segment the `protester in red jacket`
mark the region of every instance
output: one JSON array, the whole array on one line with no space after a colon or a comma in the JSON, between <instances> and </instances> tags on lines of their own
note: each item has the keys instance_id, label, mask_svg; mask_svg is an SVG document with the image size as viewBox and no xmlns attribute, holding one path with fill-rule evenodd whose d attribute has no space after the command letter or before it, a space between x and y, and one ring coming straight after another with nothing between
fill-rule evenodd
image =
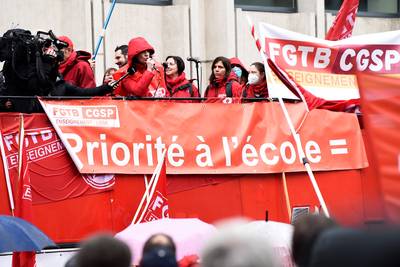
<instances>
[{"instance_id":1,"label":"protester in red jacket","mask_svg":"<svg viewBox=\"0 0 400 267\"><path fill-rule=\"evenodd\" d=\"M242 91L242 87L236 80L237 78L235 74L231 72L231 65L229 59L221 56L221 57L216 57L212 64L212 73L209 79L210 83L205 92L205 97L208 98L206 102L216 102L220 101L228 103L233 102L228 99L236 98L240 98Z\"/></svg>"},{"instance_id":2,"label":"protester in red jacket","mask_svg":"<svg viewBox=\"0 0 400 267\"><path fill-rule=\"evenodd\" d=\"M249 73L247 69L239 59L240 58L234 57L229 59L232 67L232 70L236 75L238 79L237 81L243 86L245 86L248 80L248 77Z\"/></svg>"},{"instance_id":3,"label":"protester in red jacket","mask_svg":"<svg viewBox=\"0 0 400 267\"><path fill-rule=\"evenodd\" d=\"M184 72L185 66L184 62L182 58L178 56L168 56L166 59L167 68L165 70L166 78L166 82L167 88L171 96L177 98L182 98L199 97L199 92L197 87L191 82L187 80ZM190 100L182 100L179 102L195 102Z\"/></svg>"},{"instance_id":4,"label":"protester in red jacket","mask_svg":"<svg viewBox=\"0 0 400 267\"><path fill-rule=\"evenodd\" d=\"M59 39L67 43L68 47L62 49L64 56L64 60L59 67L59 71L62 75L65 81L71 84L79 87L86 88L96 87L96 85L93 71L90 65L88 60L92 59L91 58L91 53L84 51L75 51L73 43L70 38L64 36L60 36Z\"/></svg>"},{"instance_id":5,"label":"protester in red jacket","mask_svg":"<svg viewBox=\"0 0 400 267\"><path fill-rule=\"evenodd\" d=\"M260 62L255 62L253 63L252 63L249 70L248 81L244 88L243 89L242 96L244 103L246 98L252 98L252 102L253 101L257 98L264 99L269 97L267 84L266 80L264 64Z\"/></svg>"},{"instance_id":6,"label":"protester in red jacket","mask_svg":"<svg viewBox=\"0 0 400 267\"><path fill-rule=\"evenodd\" d=\"M128 47L128 63L129 68L134 67L135 73L129 76L121 82L121 85L115 90L115 94L123 96L154 97L164 97L169 96L168 90L166 88L164 76L164 68L153 60L152 56L155 52L153 47L142 37L138 37L130 40Z\"/></svg>"}]
</instances>

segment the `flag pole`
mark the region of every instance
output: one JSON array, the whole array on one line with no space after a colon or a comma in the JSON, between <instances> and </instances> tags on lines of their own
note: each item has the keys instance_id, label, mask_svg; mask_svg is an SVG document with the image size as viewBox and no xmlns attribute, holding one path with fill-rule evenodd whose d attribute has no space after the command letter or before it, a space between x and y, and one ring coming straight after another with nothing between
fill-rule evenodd
<instances>
[{"instance_id":1,"label":"flag pole","mask_svg":"<svg viewBox=\"0 0 400 267\"><path fill-rule=\"evenodd\" d=\"M289 219L289 223L291 219L291 207L289 195L288 190L286 177L285 172L282 172L282 179L284 192L286 207L287 207L287 211Z\"/></svg>"},{"instance_id":2,"label":"flag pole","mask_svg":"<svg viewBox=\"0 0 400 267\"><path fill-rule=\"evenodd\" d=\"M156 187L161 170L165 160L165 157L167 150L165 149L162 155L162 161L159 161L149 182L145 181L145 192L144 192L141 200L133 218L132 223L135 224L141 221L144 215L144 211L146 211L150 203L149 203ZM139 217L139 214L141 210L145 200L147 200L145 206L142 213L141 213ZM137 221L138 215L139 219Z\"/></svg>"},{"instance_id":3,"label":"flag pole","mask_svg":"<svg viewBox=\"0 0 400 267\"><path fill-rule=\"evenodd\" d=\"M23 156L22 152L23 154L24 139L25 135L24 124L24 118L22 113L20 113L20 117L19 134L18 153L18 182L22 182L23 175L22 172L23 171L22 168Z\"/></svg>"},{"instance_id":4,"label":"flag pole","mask_svg":"<svg viewBox=\"0 0 400 267\"><path fill-rule=\"evenodd\" d=\"M110 20L112 14L116 3L116 0L113 0L113 1L109 9L107 17L103 25L102 32L100 33L93 57L92 59L95 60L97 55L99 51L99 49L104 38L106 30Z\"/></svg>"},{"instance_id":5,"label":"flag pole","mask_svg":"<svg viewBox=\"0 0 400 267\"><path fill-rule=\"evenodd\" d=\"M5 176L7 189L8 193L9 200L12 216L14 216L15 205L14 204L13 191L11 185L9 173L8 164L7 159L5 155L5 151L3 141L4 140L3 137L1 130L0 133L0 150L3 163L3 167Z\"/></svg>"},{"instance_id":6,"label":"flag pole","mask_svg":"<svg viewBox=\"0 0 400 267\"><path fill-rule=\"evenodd\" d=\"M278 100L284 114L284 115L294 139L297 147L299 157L300 157L305 168L307 172L313 187L321 206L324 213L327 217L330 217L325 201L322 195L311 168L307 158L306 158L301 142L300 136L295 130L292 122L288 112L281 96L278 94ZM271 70L268 64L267 56L265 52L260 43L259 39L256 37L254 25L248 15L247 18L251 31L252 36L255 41L264 63L266 70L266 72L271 73Z\"/></svg>"}]
</instances>

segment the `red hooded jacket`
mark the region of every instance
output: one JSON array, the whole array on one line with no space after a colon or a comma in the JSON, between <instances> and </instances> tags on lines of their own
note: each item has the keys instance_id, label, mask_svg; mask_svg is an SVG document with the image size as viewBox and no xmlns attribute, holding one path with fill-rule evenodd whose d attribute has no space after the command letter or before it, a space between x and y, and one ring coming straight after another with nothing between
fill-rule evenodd
<instances>
[{"instance_id":1,"label":"red hooded jacket","mask_svg":"<svg viewBox=\"0 0 400 267\"><path fill-rule=\"evenodd\" d=\"M178 98L182 98L199 97L199 92L197 87L193 84L188 81L184 72L182 72L177 78L173 79L171 79L167 77L166 82L167 80L167 87L172 97ZM185 100L181 101L178 102L194 102L196 101ZM192 89L192 96L191 94L189 85Z\"/></svg>"},{"instance_id":2,"label":"red hooded jacket","mask_svg":"<svg viewBox=\"0 0 400 267\"><path fill-rule=\"evenodd\" d=\"M91 57L91 53L84 51L73 51L67 60L59 66L59 71L62 75L65 81L79 87L85 88L89 88L96 87L96 85L93 70L92 70L88 61Z\"/></svg>"},{"instance_id":3,"label":"red hooded jacket","mask_svg":"<svg viewBox=\"0 0 400 267\"><path fill-rule=\"evenodd\" d=\"M227 79L224 79L220 82L213 81L210 84L207 88L205 92L205 97L208 98L205 102L224 102L224 99L227 98L226 86L229 81L231 83L232 91L232 98L236 98L238 99L241 97L242 93L242 87L237 81L237 76L232 72L231 72Z\"/></svg>"},{"instance_id":4,"label":"red hooded jacket","mask_svg":"<svg viewBox=\"0 0 400 267\"><path fill-rule=\"evenodd\" d=\"M154 54L154 49L145 39L141 37L137 37L130 40L128 47L128 63L129 68L133 66L136 72L132 75L129 76L121 82L121 86L114 92L116 95L127 96L149 96L162 97L169 96L169 92L166 88L164 76L164 71L163 67L159 63L156 67L157 70L148 71L146 65L136 64L133 65L132 59L136 56L145 51L149 50L151 55Z\"/></svg>"},{"instance_id":5,"label":"red hooded jacket","mask_svg":"<svg viewBox=\"0 0 400 267\"><path fill-rule=\"evenodd\" d=\"M245 86L246 82L247 82L247 78L249 73L247 69L239 59L240 58L235 57L231 57L233 58L230 58L230 61L232 68L236 66L240 67L242 70L242 78L237 77L237 81L243 86Z\"/></svg>"}]
</instances>

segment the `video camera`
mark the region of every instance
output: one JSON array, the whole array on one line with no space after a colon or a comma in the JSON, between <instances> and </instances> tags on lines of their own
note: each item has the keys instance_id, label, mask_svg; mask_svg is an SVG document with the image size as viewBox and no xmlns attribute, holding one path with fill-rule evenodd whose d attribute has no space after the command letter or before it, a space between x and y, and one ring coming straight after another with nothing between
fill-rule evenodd
<instances>
[{"instance_id":1,"label":"video camera","mask_svg":"<svg viewBox=\"0 0 400 267\"><path fill-rule=\"evenodd\" d=\"M9 29L0 39L0 62L3 61L10 60L13 54L17 47L22 47L29 53L35 56L36 52L42 53L45 49L53 46L57 55L56 59L57 63L63 61L63 54L61 51L62 48L66 48L68 44L58 39L51 29L47 32L41 31L37 31L36 35L32 35L29 30L19 29Z\"/></svg>"}]
</instances>

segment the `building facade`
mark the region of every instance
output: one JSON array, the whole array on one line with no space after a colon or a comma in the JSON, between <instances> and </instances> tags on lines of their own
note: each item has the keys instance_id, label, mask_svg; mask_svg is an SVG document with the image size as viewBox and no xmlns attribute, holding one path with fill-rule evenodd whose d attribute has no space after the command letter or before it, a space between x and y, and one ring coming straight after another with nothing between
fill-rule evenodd
<instances>
[{"instance_id":1,"label":"building facade","mask_svg":"<svg viewBox=\"0 0 400 267\"><path fill-rule=\"evenodd\" d=\"M155 47L157 60L161 62L169 55L178 55L185 59L190 56L202 60L200 76L203 90L207 84L212 60L218 56L239 57L246 66L256 61L260 61L260 57L250 33L246 17L249 16L256 25L260 22L266 22L290 30L317 37L324 38L326 32L329 28L342 1L338 0L118 0L111 17L104 41L96 60L96 80L100 84L105 68L114 67L114 50L117 45L127 44L132 37L143 36ZM74 42L77 49L93 52L113 0L0 0L0 32L4 33L7 29L18 27L28 29L34 32L38 30L53 30L56 35L68 35ZM361 0L353 34L357 35L378 32L396 30L400 28L399 9L399 0ZM195 66L186 61L186 72L189 77L196 78Z\"/></svg>"}]
</instances>

